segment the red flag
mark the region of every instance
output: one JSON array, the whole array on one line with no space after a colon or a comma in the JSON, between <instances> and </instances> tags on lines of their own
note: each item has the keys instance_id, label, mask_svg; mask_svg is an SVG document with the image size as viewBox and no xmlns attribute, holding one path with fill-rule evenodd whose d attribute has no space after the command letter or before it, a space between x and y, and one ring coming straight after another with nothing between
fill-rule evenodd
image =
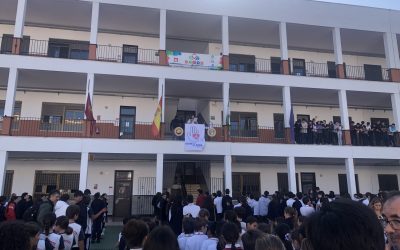
<instances>
[{"instance_id":1,"label":"red flag","mask_svg":"<svg viewBox=\"0 0 400 250\"><path fill-rule=\"evenodd\" d=\"M160 132L161 119L162 111L162 97L160 97L159 103L156 110L153 121L151 130L154 137L155 137L159 136Z\"/></svg>"}]
</instances>

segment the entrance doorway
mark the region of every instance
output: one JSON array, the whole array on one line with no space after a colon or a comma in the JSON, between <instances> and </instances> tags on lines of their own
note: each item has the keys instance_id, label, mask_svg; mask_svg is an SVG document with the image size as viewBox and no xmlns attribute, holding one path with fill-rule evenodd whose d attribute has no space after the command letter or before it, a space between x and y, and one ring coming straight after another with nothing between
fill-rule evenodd
<instances>
[{"instance_id":1,"label":"entrance doorway","mask_svg":"<svg viewBox=\"0 0 400 250\"><path fill-rule=\"evenodd\" d=\"M189 194L193 195L196 200L198 194L196 190L201 189L205 192L210 190L211 185L210 170L210 162L204 161L200 162L164 162L164 168L163 189L169 191L173 195L180 195L185 196Z\"/></svg>"},{"instance_id":2,"label":"entrance doorway","mask_svg":"<svg viewBox=\"0 0 400 250\"><path fill-rule=\"evenodd\" d=\"M132 193L133 179L133 171L125 171L115 170L114 188L114 203L113 216L116 217L123 217L123 218L131 216Z\"/></svg>"}]
</instances>

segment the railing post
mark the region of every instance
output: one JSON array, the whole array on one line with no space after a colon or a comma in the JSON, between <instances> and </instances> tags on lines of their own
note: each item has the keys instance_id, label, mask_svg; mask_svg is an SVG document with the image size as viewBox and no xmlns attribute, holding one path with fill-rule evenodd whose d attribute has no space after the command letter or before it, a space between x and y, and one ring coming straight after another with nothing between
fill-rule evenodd
<instances>
[{"instance_id":1,"label":"railing post","mask_svg":"<svg viewBox=\"0 0 400 250\"><path fill-rule=\"evenodd\" d=\"M344 65L343 64L340 64L336 65L336 74L337 78L344 79L346 78Z\"/></svg>"},{"instance_id":2,"label":"railing post","mask_svg":"<svg viewBox=\"0 0 400 250\"><path fill-rule=\"evenodd\" d=\"M400 69L390 68L388 74L389 72L389 78L391 82L400 82Z\"/></svg>"},{"instance_id":3,"label":"railing post","mask_svg":"<svg viewBox=\"0 0 400 250\"><path fill-rule=\"evenodd\" d=\"M229 134L229 125L223 125L223 132L224 140L225 142L229 142L230 141Z\"/></svg>"},{"instance_id":4,"label":"railing post","mask_svg":"<svg viewBox=\"0 0 400 250\"><path fill-rule=\"evenodd\" d=\"M3 118L1 134L4 135L11 135L11 131L13 119L13 117L5 116Z\"/></svg>"},{"instance_id":5,"label":"railing post","mask_svg":"<svg viewBox=\"0 0 400 250\"><path fill-rule=\"evenodd\" d=\"M224 55L223 54L222 59L223 70L229 71L229 55Z\"/></svg>"},{"instance_id":6,"label":"railing post","mask_svg":"<svg viewBox=\"0 0 400 250\"><path fill-rule=\"evenodd\" d=\"M91 124L92 122L88 120L84 120L85 126L84 137L86 137L90 138L91 136Z\"/></svg>"},{"instance_id":7,"label":"railing post","mask_svg":"<svg viewBox=\"0 0 400 250\"><path fill-rule=\"evenodd\" d=\"M16 55L20 54L20 50L22 41L22 38L20 38L14 37L12 41L12 54L16 54Z\"/></svg>"},{"instance_id":8,"label":"railing post","mask_svg":"<svg viewBox=\"0 0 400 250\"><path fill-rule=\"evenodd\" d=\"M290 75L289 61L287 60L282 60L281 63L281 74L286 75Z\"/></svg>"},{"instance_id":9,"label":"railing post","mask_svg":"<svg viewBox=\"0 0 400 250\"><path fill-rule=\"evenodd\" d=\"M351 135L349 130L346 130L342 131L342 133L344 135L342 135L344 139L343 145L352 145L351 139Z\"/></svg>"},{"instance_id":10,"label":"railing post","mask_svg":"<svg viewBox=\"0 0 400 250\"><path fill-rule=\"evenodd\" d=\"M96 60L97 58L97 44L90 44L89 47L89 54L88 59L91 60Z\"/></svg>"}]
</instances>

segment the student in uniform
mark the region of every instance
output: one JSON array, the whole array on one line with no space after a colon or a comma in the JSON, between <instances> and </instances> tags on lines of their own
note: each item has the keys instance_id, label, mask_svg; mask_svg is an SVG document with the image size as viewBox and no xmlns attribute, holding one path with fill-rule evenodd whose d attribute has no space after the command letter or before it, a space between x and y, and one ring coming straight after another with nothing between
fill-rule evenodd
<instances>
[{"instance_id":1,"label":"student in uniform","mask_svg":"<svg viewBox=\"0 0 400 250\"><path fill-rule=\"evenodd\" d=\"M79 206L75 205L71 205L67 208L66 213L67 218L68 216L69 221L69 225L73 230L74 239L75 243L73 245L71 249L74 250L84 250L84 241L85 239L83 227L77 223L76 222L80 213L80 209Z\"/></svg>"},{"instance_id":2,"label":"student in uniform","mask_svg":"<svg viewBox=\"0 0 400 250\"><path fill-rule=\"evenodd\" d=\"M199 218L197 218L195 222L195 231L193 236L187 239L185 250L201 250L202 243L209 238L208 237L206 234L205 234L207 230L207 221L203 219Z\"/></svg>"},{"instance_id":3,"label":"student in uniform","mask_svg":"<svg viewBox=\"0 0 400 250\"><path fill-rule=\"evenodd\" d=\"M37 246L37 250L63 250L65 249L64 245L64 241L62 236L54 232L53 231L53 227L55 224L56 219L56 215L53 213L48 213L43 216L42 224L43 222L43 232L39 237L38 245Z\"/></svg>"},{"instance_id":4,"label":"student in uniform","mask_svg":"<svg viewBox=\"0 0 400 250\"><path fill-rule=\"evenodd\" d=\"M69 226L69 219L65 216L58 216L56 220L54 230L54 232L62 236L64 241L64 249L67 250L71 250L72 247L75 242L74 241L73 229L70 227Z\"/></svg>"}]
</instances>

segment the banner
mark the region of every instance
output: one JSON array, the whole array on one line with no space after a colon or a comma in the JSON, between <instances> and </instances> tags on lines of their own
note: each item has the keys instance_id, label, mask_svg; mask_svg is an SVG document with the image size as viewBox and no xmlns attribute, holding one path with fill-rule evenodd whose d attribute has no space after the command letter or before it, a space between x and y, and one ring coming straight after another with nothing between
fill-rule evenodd
<instances>
[{"instance_id":1,"label":"banner","mask_svg":"<svg viewBox=\"0 0 400 250\"><path fill-rule=\"evenodd\" d=\"M184 147L185 151L200 151L204 150L205 144L205 125L203 124L185 124L185 145Z\"/></svg>"},{"instance_id":2,"label":"banner","mask_svg":"<svg viewBox=\"0 0 400 250\"><path fill-rule=\"evenodd\" d=\"M223 70L222 60L222 56L218 55L206 54L188 53L184 53L179 51L173 51L167 50L166 53L168 58L168 62L170 66L192 67L197 68L202 68L216 70Z\"/></svg>"}]
</instances>

